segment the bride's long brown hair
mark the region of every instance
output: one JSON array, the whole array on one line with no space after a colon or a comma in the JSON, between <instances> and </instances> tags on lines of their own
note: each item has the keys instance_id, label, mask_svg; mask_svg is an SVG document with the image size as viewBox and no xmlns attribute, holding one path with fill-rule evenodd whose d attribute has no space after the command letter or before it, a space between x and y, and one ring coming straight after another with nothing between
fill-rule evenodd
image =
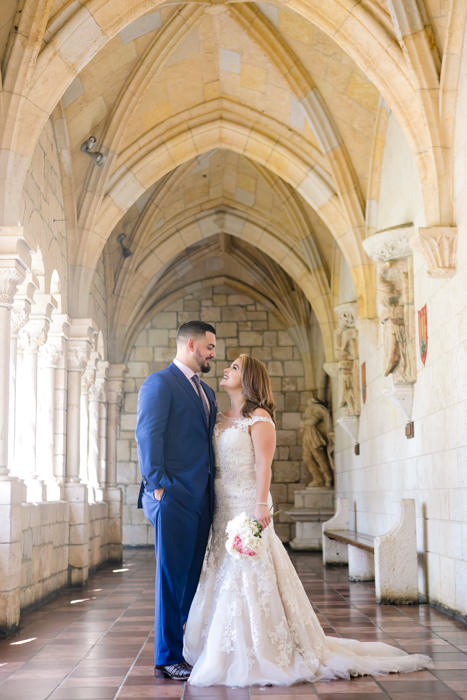
<instances>
[{"instance_id":1,"label":"bride's long brown hair","mask_svg":"<svg viewBox=\"0 0 467 700\"><path fill-rule=\"evenodd\" d=\"M241 370L242 393L246 397L242 408L242 416L250 416L253 411L257 408L264 408L275 422L276 405L273 396L270 378L265 365L260 361L246 354L241 354L239 358L241 362L240 372Z\"/></svg>"}]
</instances>

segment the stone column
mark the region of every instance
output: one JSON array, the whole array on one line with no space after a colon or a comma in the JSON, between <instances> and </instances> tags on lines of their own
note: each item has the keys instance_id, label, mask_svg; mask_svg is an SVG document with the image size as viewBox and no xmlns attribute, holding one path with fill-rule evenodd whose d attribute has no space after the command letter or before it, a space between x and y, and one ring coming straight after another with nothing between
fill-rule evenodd
<instances>
[{"instance_id":1,"label":"stone column","mask_svg":"<svg viewBox=\"0 0 467 700\"><path fill-rule=\"evenodd\" d=\"M89 389L89 415L88 450L88 482L92 495L93 501L102 500L103 493L100 487L100 474L102 441L101 432L102 428L101 423L101 408L105 400L105 370L103 376L101 365L108 365L108 363L99 362L95 372L95 380Z\"/></svg>"},{"instance_id":2,"label":"stone column","mask_svg":"<svg viewBox=\"0 0 467 700\"><path fill-rule=\"evenodd\" d=\"M81 424L80 415L81 393L81 378L84 371L91 346L89 338L76 338L70 337L67 344L67 459L66 482L71 483L80 483L80 430ZM70 331L74 328L71 326Z\"/></svg>"},{"instance_id":3,"label":"stone column","mask_svg":"<svg viewBox=\"0 0 467 700\"><path fill-rule=\"evenodd\" d=\"M87 485L80 482L80 412L81 376L85 369L92 345L92 338L94 331L93 324L90 319L71 319L69 326L69 337L67 343L67 372L68 376L67 419L67 464L65 488L65 497L70 505L69 566L69 584L74 585L82 585L87 581L89 572L89 510Z\"/></svg>"},{"instance_id":4,"label":"stone column","mask_svg":"<svg viewBox=\"0 0 467 700\"><path fill-rule=\"evenodd\" d=\"M66 458L67 442L66 438L67 420L67 345L69 329L69 318L64 314L54 313L48 335L48 343L56 348L57 354L54 372L54 415L53 422L54 430L53 447L54 451L53 460L53 479L47 494L48 500L64 500L64 486L66 478Z\"/></svg>"},{"instance_id":5,"label":"stone column","mask_svg":"<svg viewBox=\"0 0 467 700\"><path fill-rule=\"evenodd\" d=\"M98 397L98 403L99 425L98 431L99 451L98 476L98 482L100 486L98 497L101 501L104 497L104 490L106 482L106 470L107 448L106 442L107 434L107 378L109 363L106 361L99 361L97 368L96 382L99 386Z\"/></svg>"},{"instance_id":6,"label":"stone column","mask_svg":"<svg viewBox=\"0 0 467 700\"><path fill-rule=\"evenodd\" d=\"M18 289L11 312L10 358L9 406L9 411L8 462L10 473L15 474L15 435L16 413L16 387L17 365L17 339L18 333L28 321L30 314L33 295L35 288L33 284L28 284L27 280L21 286L26 285L25 293L21 295L21 288Z\"/></svg>"},{"instance_id":7,"label":"stone column","mask_svg":"<svg viewBox=\"0 0 467 700\"><path fill-rule=\"evenodd\" d=\"M92 362L88 362L86 369L81 377L80 412L80 463L79 470L80 482L89 484L88 458L89 454L89 436L90 426L89 403L90 390L94 383L95 379L95 369Z\"/></svg>"},{"instance_id":8,"label":"stone column","mask_svg":"<svg viewBox=\"0 0 467 700\"><path fill-rule=\"evenodd\" d=\"M109 559L122 560L122 493L116 482L117 458L117 440L120 412L123 400L124 376L127 370L124 364L113 364L109 367L107 387L107 451L107 461L105 497L109 504L110 531L109 536Z\"/></svg>"},{"instance_id":9,"label":"stone column","mask_svg":"<svg viewBox=\"0 0 467 700\"><path fill-rule=\"evenodd\" d=\"M384 355L384 376L388 378L384 393L401 408L406 418L411 422L413 395L413 386L416 380L415 327L415 316L413 294L413 276L412 253L410 242L414 232L413 225L405 225L374 234L363 242L366 252L377 264L377 290L378 316L383 329Z\"/></svg>"},{"instance_id":10,"label":"stone column","mask_svg":"<svg viewBox=\"0 0 467 700\"><path fill-rule=\"evenodd\" d=\"M50 340L39 348L39 354L38 365L39 369L37 385L38 391L37 434L36 442L37 446L37 471L40 478L45 484L47 500L59 500L61 495L60 488L55 475L55 405L56 393L55 389L56 379L56 372L61 356L61 346L54 341Z\"/></svg>"},{"instance_id":11,"label":"stone column","mask_svg":"<svg viewBox=\"0 0 467 700\"><path fill-rule=\"evenodd\" d=\"M0 588L0 630L2 634L10 632L18 627L20 616L20 598L22 543L21 520L21 504L25 497L25 489L20 480L9 475L8 464L10 345L10 325L11 309L18 284L24 279L30 260L26 245L22 240L22 229L14 227L0 227L0 406L0 557L1 565Z\"/></svg>"},{"instance_id":12,"label":"stone column","mask_svg":"<svg viewBox=\"0 0 467 700\"><path fill-rule=\"evenodd\" d=\"M27 487L27 497L28 501L40 502L46 498L45 486L39 475L39 466L37 460L37 449L38 367L38 353L40 346L45 343L49 326L49 319L41 314L30 318L26 326L19 331L18 336L19 370L17 380L15 457L15 467L18 474L25 480Z\"/></svg>"}]
</instances>

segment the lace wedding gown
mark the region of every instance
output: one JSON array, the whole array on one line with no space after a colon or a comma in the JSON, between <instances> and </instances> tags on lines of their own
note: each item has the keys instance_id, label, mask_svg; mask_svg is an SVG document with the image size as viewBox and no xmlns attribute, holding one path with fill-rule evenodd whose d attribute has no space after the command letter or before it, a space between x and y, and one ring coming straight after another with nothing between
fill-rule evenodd
<instances>
[{"instance_id":1,"label":"lace wedding gown","mask_svg":"<svg viewBox=\"0 0 467 700\"><path fill-rule=\"evenodd\" d=\"M254 454L249 428L255 421L270 421L264 416L225 421L221 418L215 428L214 441L217 465L215 483L216 506L210 546L207 552L197 591L190 610L185 632L184 657L193 667L189 683L199 686L219 685L244 686L259 684L289 685L301 681L342 678L358 675L417 670L432 665L429 658L419 654L409 655L401 650L380 642L363 643L355 640L330 637L325 635L285 549L274 531L272 523L263 533L265 552L261 557L242 560L232 558L225 549L227 521L243 512L253 514L256 498Z\"/></svg>"}]
</instances>

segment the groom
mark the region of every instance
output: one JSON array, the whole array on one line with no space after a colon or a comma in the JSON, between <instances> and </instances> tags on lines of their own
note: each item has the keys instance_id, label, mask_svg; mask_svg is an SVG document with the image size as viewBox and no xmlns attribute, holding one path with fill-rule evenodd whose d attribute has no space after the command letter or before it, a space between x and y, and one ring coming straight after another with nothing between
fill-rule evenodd
<instances>
[{"instance_id":1,"label":"groom","mask_svg":"<svg viewBox=\"0 0 467 700\"><path fill-rule=\"evenodd\" d=\"M136 436L139 462L142 478L138 504L155 528L156 573L155 592L155 676L183 681L188 679L191 668L183 659L183 629L199 579L212 518L213 506L214 457L212 445L212 434L216 416L217 406L213 390L199 379L199 373L209 372L211 360L215 358L216 335L214 327L201 321L192 321L182 325L177 332L177 355L169 367L148 377L139 391Z\"/></svg>"}]
</instances>

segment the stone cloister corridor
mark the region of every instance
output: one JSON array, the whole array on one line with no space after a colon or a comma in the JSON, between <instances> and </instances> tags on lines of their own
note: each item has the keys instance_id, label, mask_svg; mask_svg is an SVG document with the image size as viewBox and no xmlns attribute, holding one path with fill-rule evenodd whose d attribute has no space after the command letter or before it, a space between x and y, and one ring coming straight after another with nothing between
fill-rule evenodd
<instances>
[{"instance_id":1,"label":"stone cloister corridor","mask_svg":"<svg viewBox=\"0 0 467 700\"><path fill-rule=\"evenodd\" d=\"M243 351L266 363L277 403L277 440L271 492L277 511L274 527L308 577L333 584L334 569L320 568L319 557L299 550L321 548L321 523L346 504L345 528L377 539L395 527L403 503L413 508L411 555L415 568L410 599L420 606L376 607L372 582L349 587L346 568L339 570L335 591L364 590L376 618L415 619L421 639L438 626L452 633L450 656L418 681L436 684L421 697L465 697L467 596L467 6L466 0L188 0L1 0L0 13L0 637L2 690L16 662L11 644L48 609L62 614L61 601L84 597L93 581L110 580L124 557L138 566L153 542L153 530L136 506L140 482L134 434L138 391L146 376L167 366L174 357L176 328L197 317L217 328L217 358L207 379L224 411L228 402L219 385L224 367ZM323 431L333 484L320 478L319 462L306 444L306 424L314 419ZM393 697L384 684L359 679L366 697ZM312 688L310 697L331 697L333 691ZM358 683L352 681L341 697L350 700ZM71 693L52 697L81 697L79 681ZM123 580L116 597L130 595ZM409 692L402 681L397 696Z\"/></svg>"}]
</instances>

